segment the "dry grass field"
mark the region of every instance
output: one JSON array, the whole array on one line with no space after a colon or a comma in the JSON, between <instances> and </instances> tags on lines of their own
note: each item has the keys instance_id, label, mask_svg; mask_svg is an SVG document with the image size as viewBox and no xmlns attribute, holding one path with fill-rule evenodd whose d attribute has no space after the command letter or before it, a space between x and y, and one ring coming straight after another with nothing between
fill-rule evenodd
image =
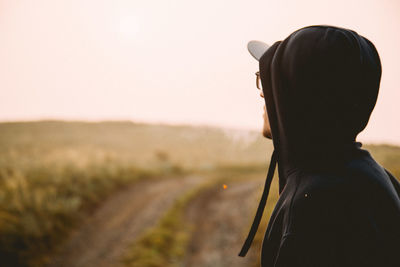
<instances>
[{"instance_id":1,"label":"dry grass field","mask_svg":"<svg viewBox=\"0 0 400 267\"><path fill-rule=\"evenodd\" d=\"M252 249L244 259L237 256L251 222L260 196L272 149L272 141L262 138L261 133L204 127L157 125L126 122L83 122L40 121L26 122L0 123L0 257L4 266L163 266L257 266L259 248L267 221L265 217ZM400 178L400 148L395 146L363 144L363 148L369 150L376 160L396 176ZM278 197L275 180L264 217L269 216Z\"/></svg>"}]
</instances>

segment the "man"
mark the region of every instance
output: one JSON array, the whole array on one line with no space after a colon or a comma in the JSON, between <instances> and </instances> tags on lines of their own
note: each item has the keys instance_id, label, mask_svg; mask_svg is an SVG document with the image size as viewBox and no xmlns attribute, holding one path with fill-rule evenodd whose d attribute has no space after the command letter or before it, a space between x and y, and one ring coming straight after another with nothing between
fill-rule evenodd
<instances>
[{"instance_id":1,"label":"man","mask_svg":"<svg viewBox=\"0 0 400 267\"><path fill-rule=\"evenodd\" d=\"M265 101L263 136L273 140L274 148L263 194L252 227L239 256L245 256L257 230L267 198L276 163L278 167L280 196L269 221L262 245L261 267L368 266L400 266L400 184L391 174L375 161L367 150L361 148L362 144L356 141L357 136L366 126L377 99L381 75L381 65L378 53L372 43L367 39L350 30L332 26L318 25L299 29L282 41L277 41L271 47L259 41L249 41L248 50L259 62L259 72L257 76L257 84Z\"/></svg>"}]
</instances>

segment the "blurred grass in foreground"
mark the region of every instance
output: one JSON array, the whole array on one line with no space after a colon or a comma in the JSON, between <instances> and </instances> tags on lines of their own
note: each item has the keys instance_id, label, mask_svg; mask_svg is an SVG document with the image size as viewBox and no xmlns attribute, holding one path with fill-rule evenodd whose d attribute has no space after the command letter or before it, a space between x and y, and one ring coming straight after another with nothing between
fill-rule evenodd
<instances>
[{"instance_id":1,"label":"blurred grass in foreground","mask_svg":"<svg viewBox=\"0 0 400 267\"><path fill-rule=\"evenodd\" d=\"M10 169L0 173L0 257L3 264L7 262L7 266L41 265L42 256L46 254L65 237L70 229L83 218L85 213L119 187L136 180L160 175L160 172L141 169L132 166L119 164L115 162L96 162L83 168L70 165L56 167L32 167L23 171Z\"/></svg>"}]
</instances>

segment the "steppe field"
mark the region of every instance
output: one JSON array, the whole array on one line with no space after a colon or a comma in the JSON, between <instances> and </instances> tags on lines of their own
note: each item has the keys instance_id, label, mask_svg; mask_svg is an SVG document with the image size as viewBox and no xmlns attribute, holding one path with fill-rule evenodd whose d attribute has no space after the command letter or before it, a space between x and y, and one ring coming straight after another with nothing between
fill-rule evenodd
<instances>
[{"instance_id":1,"label":"steppe field","mask_svg":"<svg viewBox=\"0 0 400 267\"><path fill-rule=\"evenodd\" d=\"M203 127L144 124L128 122L84 122L38 121L0 123L0 266L80 266L84 267L119 266L158 267L180 266L197 267L213 266L218 267L259 266L259 253L264 231L275 203L278 199L277 174L274 179L263 220L251 249L245 258L237 257L253 219L262 191L272 149L272 141L262 137L260 132ZM372 145L363 143L362 148L368 150L378 162L396 176L400 178L400 148L386 144Z\"/></svg>"}]
</instances>

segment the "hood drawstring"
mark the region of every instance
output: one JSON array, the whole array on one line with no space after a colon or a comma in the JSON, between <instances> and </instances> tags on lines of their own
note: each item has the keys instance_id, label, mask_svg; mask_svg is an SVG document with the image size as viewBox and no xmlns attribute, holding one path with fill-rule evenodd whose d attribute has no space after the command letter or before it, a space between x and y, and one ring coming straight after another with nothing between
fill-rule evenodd
<instances>
[{"instance_id":1,"label":"hood drawstring","mask_svg":"<svg viewBox=\"0 0 400 267\"><path fill-rule=\"evenodd\" d=\"M271 183L273 178L277 161L277 154L275 150L274 150L272 154L268 171L267 177L265 183L264 188L260 202L252 225L250 231L244 244L239 254L239 256L244 257L247 253L255 236L262 217L263 213L267 200Z\"/></svg>"}]
</instances>

